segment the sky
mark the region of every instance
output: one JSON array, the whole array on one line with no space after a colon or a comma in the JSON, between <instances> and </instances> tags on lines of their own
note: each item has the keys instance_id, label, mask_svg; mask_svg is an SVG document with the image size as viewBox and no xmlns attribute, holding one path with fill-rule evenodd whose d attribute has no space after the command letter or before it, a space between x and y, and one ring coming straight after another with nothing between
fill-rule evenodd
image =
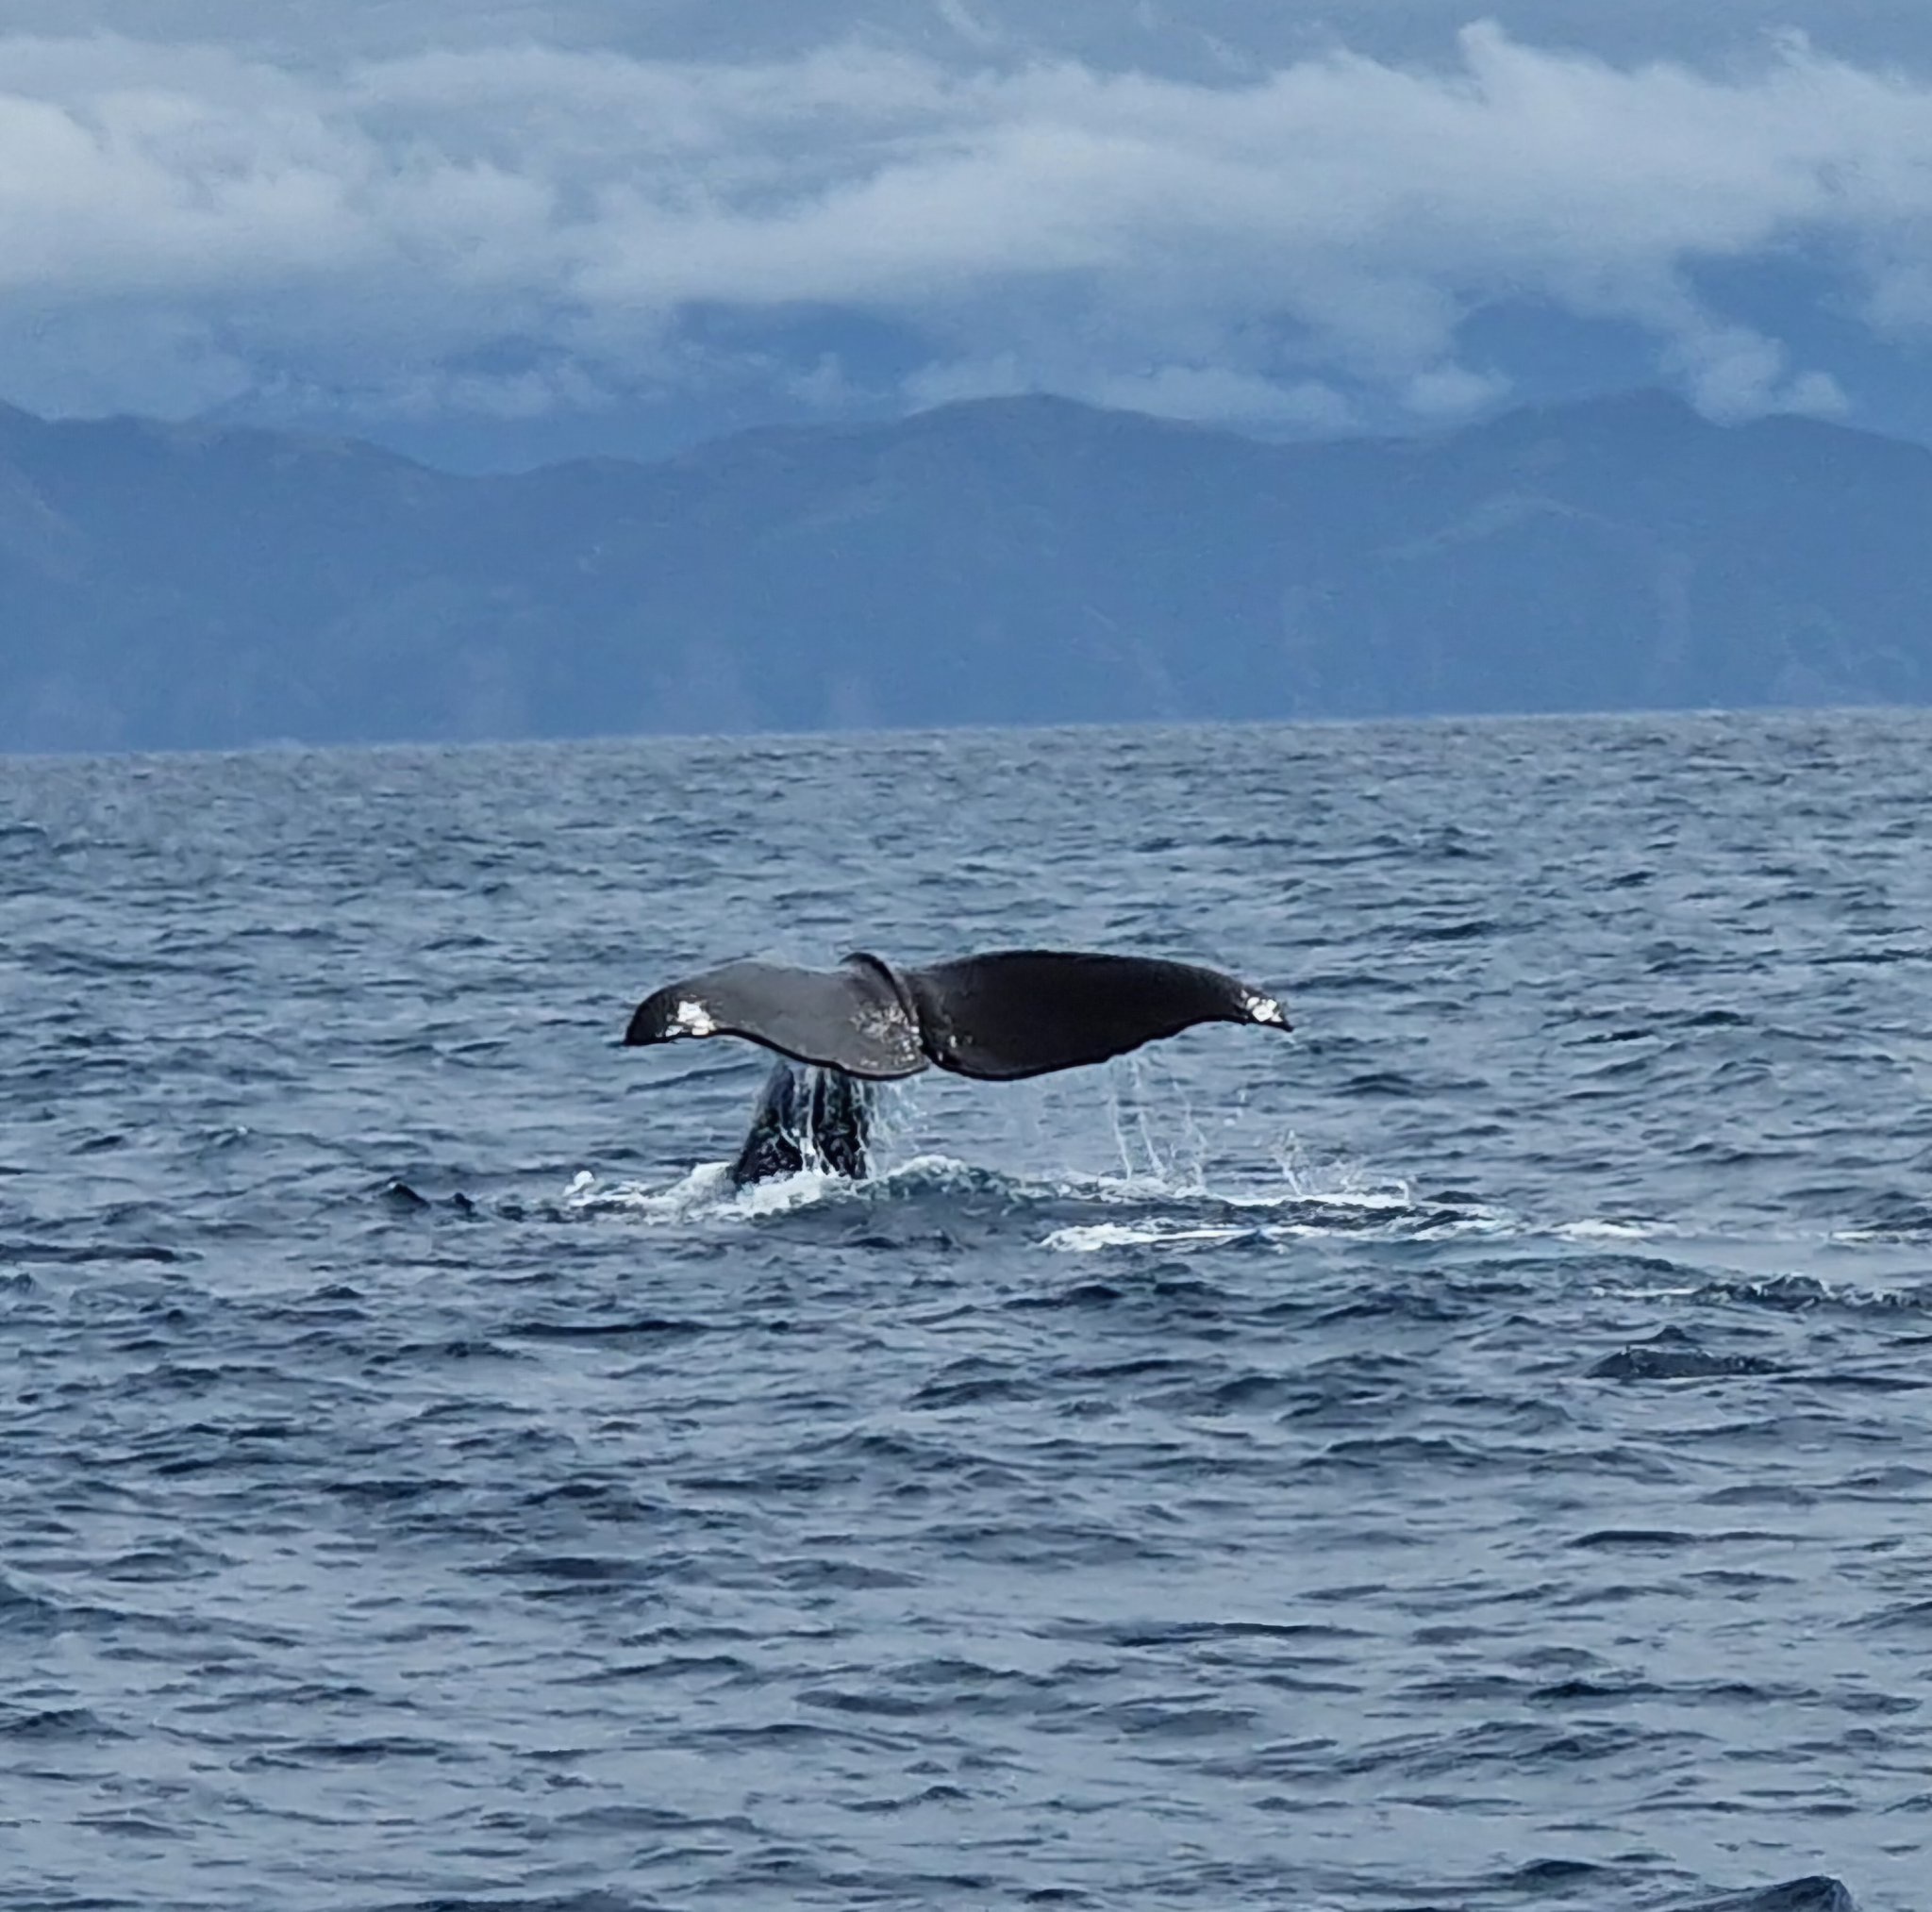
<instances>
[{"instance_id":1,"label":"sky","mask_svg":"<svg viewBox=\"0 0 1932 1912\"><path fill-rule=\"evenodd\" d=\"M1730 0L1536 0L1486 9L1431 0L0 0L0 400L55 417L124 412L356 432L448 465L503 468L590 450L649 456L741 425L886 417L954 398L1038 391L1283 436L1440 428L1523 401L1662 384L1721 420L1790 409L1932 439L1932 12L1919 0L1811 0L1773 10Z\"/></svg>"}]
</instances>

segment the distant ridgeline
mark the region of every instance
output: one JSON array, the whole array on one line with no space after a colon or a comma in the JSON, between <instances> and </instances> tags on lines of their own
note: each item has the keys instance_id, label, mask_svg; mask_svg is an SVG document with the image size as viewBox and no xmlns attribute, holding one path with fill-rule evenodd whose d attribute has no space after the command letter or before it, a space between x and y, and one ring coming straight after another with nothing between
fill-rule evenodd
<instances>
[{"instance_id":1,"label":"distant ridgeline","mask_svg":"<svg viewBox=\"0 0 1932 1912\"><path fill-rule=\"evenodd\" d=\"M1524 410L1434 439L1281 445L1042 398L960 404L885 425L752 431L652 465L596 459L494 478L448 476L354 441L115 421L51 424L0 407L0 749L92 749L887 725L1311 717L1932 700L1932 450L1794 417L1721 429L1660 394Z\"/></svg>"}]
</instances>

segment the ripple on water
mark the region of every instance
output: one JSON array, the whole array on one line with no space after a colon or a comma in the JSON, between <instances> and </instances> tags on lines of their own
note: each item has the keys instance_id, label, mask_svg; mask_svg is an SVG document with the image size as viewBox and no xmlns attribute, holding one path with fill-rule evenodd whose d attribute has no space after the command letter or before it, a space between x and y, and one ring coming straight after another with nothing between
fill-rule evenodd
<instances>
[{"instance_id":1,"label":"ripple on water","mask_svg":"<svg viewBox=\"0 0 1932 1912\"><path fill-rule=\"evenodd\" d=\"M1932 1636L1925 1584L1932 1215L1925 1189L1924 718L1790 716L823 739L2 763L1 890L0 1311L9 1414L0 1488L0 1837L20 1904L545 1908L849 1905L1585 1905L1601 1912L1920 1911ZM858 1189L811 1175L734 1191L725 1170L762 1072L721 1043L642 1056L619 1048L624 1011L653 980L751 951L821 962L854 941L920 957L1014 941L1135 946L1221 962L1281 989L1301 1033L1287 1046L1205 1029L1105 1071L1008 1086L922 1080L889 1097L879 1175Z\"/></svg>"}]
</instances>

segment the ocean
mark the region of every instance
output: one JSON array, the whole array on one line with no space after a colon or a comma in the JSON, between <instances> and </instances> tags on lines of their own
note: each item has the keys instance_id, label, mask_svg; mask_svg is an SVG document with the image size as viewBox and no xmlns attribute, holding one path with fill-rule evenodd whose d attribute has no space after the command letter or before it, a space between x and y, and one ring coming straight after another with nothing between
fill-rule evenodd
<instances>
[{"instance_id":1,"label":"ocean","mask_svg":"<svg viewBox=\"0 0 1932 1912\"><path fill-rule=\"evenodd\" d=\"M1320 1912L1924 1912L1932 1878L1932 716L1836 713L1328 726L1005 732L0 761L0 1906L167 1908L1290 1907ZM876 1175L726 1187L765 1060L741 1042L621 1048L629 1007L664 980L743 954L824 964L857 947L909 963L1015 944L1120 949L1214 963L1282 996L1296 1034L1208 1026L1103 1068L1007 1086L926 1077L890 1091Z\"/></svg>"}]
</instances>

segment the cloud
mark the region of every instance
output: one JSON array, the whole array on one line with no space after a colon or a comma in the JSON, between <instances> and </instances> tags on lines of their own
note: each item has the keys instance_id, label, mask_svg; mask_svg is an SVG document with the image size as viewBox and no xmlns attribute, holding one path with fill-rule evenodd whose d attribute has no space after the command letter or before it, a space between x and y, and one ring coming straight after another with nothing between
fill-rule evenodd
<instances>
[{"instance_id":1,"label":"cloud","mask_svg":"<svg viewBox=\"0 0 1932 1912\"><path fill-rule=\"evenodd\" d=\"M1697 291L1709 264L1803 255L1835 276L1840 301L1875 334L1918 335L1932 326L1932 85L1828 58L1794 39L1724 68L1624 63L1533 46L1475 25L1448 62L1407 65L1335 52L1215 83L1099 70L1067 58L968 66L852 42L759 62L678 62L530 45L469 47L325 67L117 38L0 39L0 395L42 409L187 411L269 392L380 413L519 417L625 396L763 381L806 404L1044 388L1187 416L1319 426L1346 420L1357 394L1426 420L1465 414L1507 393L1509 366L1464 361L1469 318L1502 304L1624 324L1650 338L1657 367L1715 415L1843 407L1829 366L1792 363L1784 341ZM916 362L886 373L814 345L792 363L783 338L801 313L842 314L896 329ZM968 3L946 11L956 60L998 40L991 15Z\"/></svg>"}]
</instances>

